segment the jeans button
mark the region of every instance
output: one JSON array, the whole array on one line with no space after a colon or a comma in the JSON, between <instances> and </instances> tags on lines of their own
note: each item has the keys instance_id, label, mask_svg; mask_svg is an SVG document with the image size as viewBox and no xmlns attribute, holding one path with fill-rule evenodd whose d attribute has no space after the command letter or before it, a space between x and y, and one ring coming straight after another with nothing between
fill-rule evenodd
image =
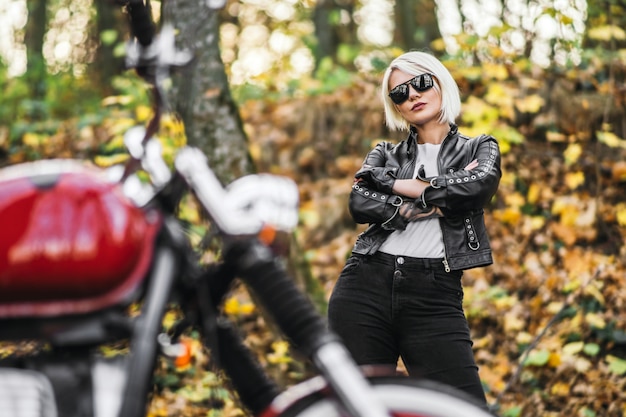
<instances>
[{"instance_id":1,"label":"jeans button","mask_svg":"<svg viewBox=\"0 0 626 417\"><path fill-rule=\"evenodd\" d=\"M397 263L400 265L404 264L404 258L402 257L398 257L397 259Z\"/></svg>"}]
</instances>

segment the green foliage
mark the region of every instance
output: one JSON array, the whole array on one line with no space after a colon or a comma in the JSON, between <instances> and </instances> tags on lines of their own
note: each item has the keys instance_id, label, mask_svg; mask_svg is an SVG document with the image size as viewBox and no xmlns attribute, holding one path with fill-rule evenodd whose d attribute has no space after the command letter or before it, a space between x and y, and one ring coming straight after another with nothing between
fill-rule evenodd
<instances>
[{"instance_id":1,"label":"green foliage","mask_svg":"<svg viewBox=\"0 0 626 417\"><path fill-rule=\"evenodd\" d=\"M521 406L514 406L516 407L512 407L505 410L501 413L502 417L519 417L523 414L522 413L523 410Z\"/></svg>"},{"instance_id":2,"label":"green foliage","mask_svg":"<svg viewBox=\"0 0 626 417\"><path fill-rule=\"evenodd\" d=\"M106 30L102 32L101 31L100 36L101 42L105 45L113 45L118 39L119 35L118 31L114 30Z\"/></svg>"},{"instance_id":3,"label":"green foliage","mask_svg":"<svg viewBox=\"0 0 626 417\"><path fill-rule=\"evenodd\" d=\"M550 355L549 351L545 350L539 350L535 351L532 351L528 356L524 362L524 366L536 366L541 367L546 365L550 359Z\"/></svg>"},{"instance_id":4,"label":"green foliage","mask_svg":"<svg viewBox=\"0 0 626 417\"><path fill-rule=\"evenodd\" d=\"M622 375L626 374L626 360L612 355L608 355L607 360L609 367L610 372L616 375Z\"/></svg>"},{"instance_id":5,"label":"green foliage","mask_svg":"<svg viewBox=\"0 0 626 417\"><path fill-rule=\"evenodd\" d=\"M330 58L324 58L320 64L314 78L322 83L309 89L308 92L313 95L328 93L335 91L338 87L344 87L351 84L354 79L354 74L341 66L335 65Z\"/></svg>"},{"instance_id":6,"label":"green foliage","mask_svg":"<svg viewBox=\"0 0 626 417\"><path fill-rule=\"evenodd\" d=\"M91 86L90 80L76 78L67 73L46 76L41 82L45 87L45 97L37 98L32 97L31 81L27 76L9 78L4 71L0 76L0 83L3 91L2 102L0 109L0 124L10 128L10 141L15 142L26 132L33 132L45 134L52 134L63 120L83 115L97 111L100 106L100 96Z\"/></svg>"}]
</instances>

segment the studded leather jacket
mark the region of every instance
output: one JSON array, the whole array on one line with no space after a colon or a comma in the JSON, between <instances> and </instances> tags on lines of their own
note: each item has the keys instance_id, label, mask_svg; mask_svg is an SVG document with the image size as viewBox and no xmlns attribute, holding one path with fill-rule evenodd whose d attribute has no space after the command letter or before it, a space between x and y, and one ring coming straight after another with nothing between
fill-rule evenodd
<instances>
[{"instance_id":1,"label":"studded leather jacket","mask_svg":"<svg viewBox=\"0 0 626 417\"><path fill-rule=\"evenodd\" d=\"M438 158L438 176L426 178L422 166L416 177L430 183L419 199L413 200L393 194L392 188L396 179L408 179L414 175L417 148L417 133L413 128L407 139L397 144L386 142L380 143L368 153L361 168L355 175L355 181L349 199L350 214L357 223L370 223L369 227L359 235L352 251L356 254L367 255L374 254L393 230L404 230L408 221L398 213L401 204L412 203L426 211L438 206L443 215L439 219L442 232L445 253L444 264L447 270L462 270L488 265L493 262L491 249L484 221L484 208L496 192L501 176L499 145L493 137L486 135L470 138L459 133L456 125L451 125L451 129L441 146ZM463 169L473 160L478 160L478 166L470 170Z\"/></svg>"}]
</instances>

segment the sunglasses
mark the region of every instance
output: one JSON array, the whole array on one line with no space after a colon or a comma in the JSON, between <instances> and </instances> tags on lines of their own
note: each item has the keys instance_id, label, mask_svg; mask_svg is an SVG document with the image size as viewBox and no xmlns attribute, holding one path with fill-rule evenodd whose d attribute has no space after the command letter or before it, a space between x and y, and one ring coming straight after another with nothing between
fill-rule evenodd
<instances>
[{"instance_id":1,"label":"sunglasses","mask_svg":"<svg viewBox=\"0 0 626 417\"><path fill-rule=\"evenodd\" d=\"M428 90L434 86L433 75L426 73L417 76L405 82L394 87L388 94L391 100L397 105L401 104L407 100L409 96L410 85L418 92L423 92Z\"/></svg>"}]
</instances>

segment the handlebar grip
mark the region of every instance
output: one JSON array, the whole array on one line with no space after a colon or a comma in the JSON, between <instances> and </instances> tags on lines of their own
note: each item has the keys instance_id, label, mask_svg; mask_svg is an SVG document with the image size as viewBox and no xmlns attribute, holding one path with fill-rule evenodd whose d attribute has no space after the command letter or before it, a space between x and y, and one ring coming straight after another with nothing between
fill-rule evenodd
<instances>
[{"instance_id":1,"label":"handlebar grip","mask_svg":"<svg viewBox=\"0 0 626 417\"><path fill-rule=\"evenodd\" d=\"M283 332L300 352L310 357L314 354L321 345L337 340L333 333L328 330L326 322L306 295L300 291L281 264L275 258L271 250L255 240L237 241L228 247L225 254L225 259L227 263L237 270L237 274L255 293Z\"/></svg>"},{"instance_id":2,"label":"handlebar grip","mask_svg":"<svg viewBox=\"0 0 626 417\"><path fill-rule=\"evenodd\" d=\"M127 8L130 18L130 24L132 36L136 37L140 44L145 47L150 45L155 35L155 26L151 14L151 8L148 3L146 3L142 0L130 0L128 3Z\"/></svg>"}]
</instances>

